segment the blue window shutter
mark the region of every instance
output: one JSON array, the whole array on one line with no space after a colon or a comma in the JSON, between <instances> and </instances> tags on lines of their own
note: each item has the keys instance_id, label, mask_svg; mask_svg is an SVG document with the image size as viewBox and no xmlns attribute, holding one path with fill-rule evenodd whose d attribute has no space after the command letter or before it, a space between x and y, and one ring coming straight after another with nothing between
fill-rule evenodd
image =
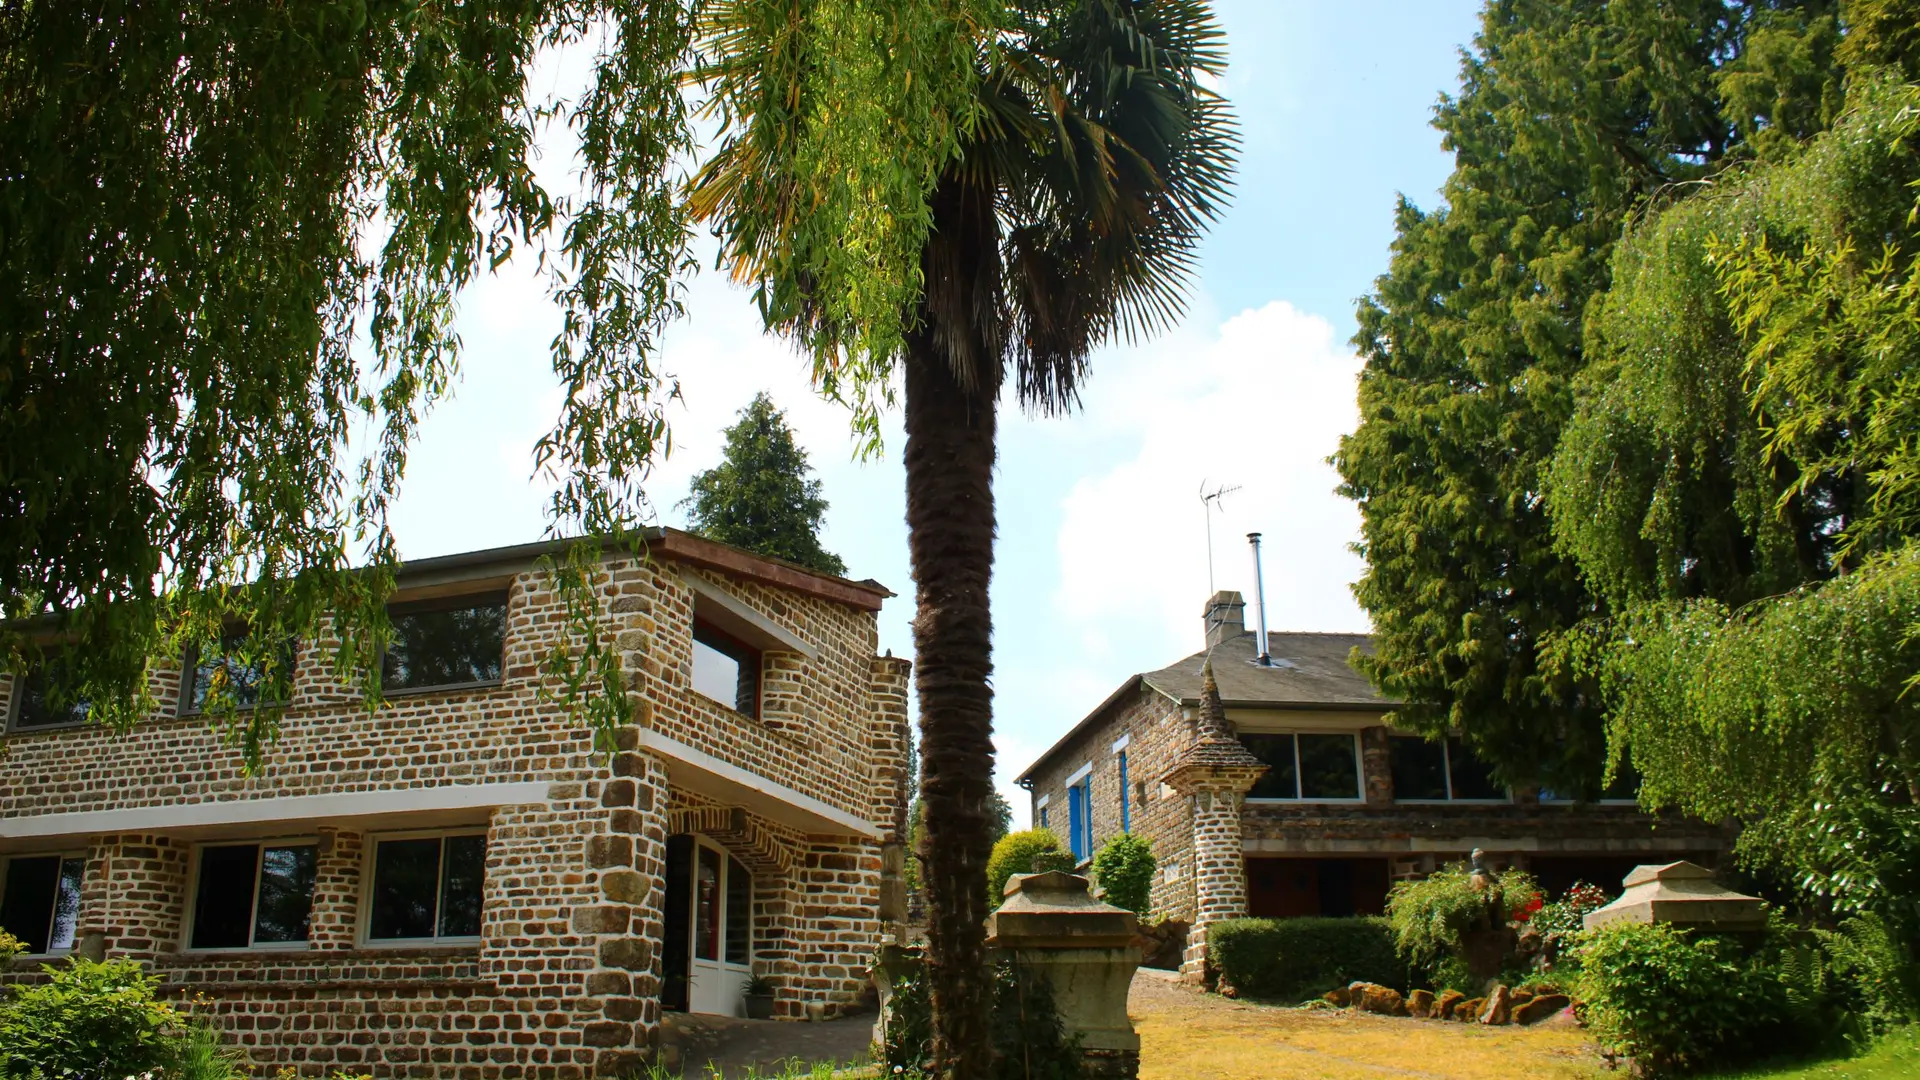
<instances>
[{"instance_id":1,"label":"blue window shutter","mask_svg":"<svg viewBox=\"0 0 1920 1080\"><path fill-rule=\"evenodd\" d=\"M1087 840L1086 833L1087 821L1085 789L1082 785L1077 784L1069 788L1069 840L1072 853L1077 861L1087 858Z\"/></svg>"},{"instance_id":2,"label":"blue window shutter","mask_svg":"<svg viewBox=\"0 0 1920 1080\"><path fill-rule=\"evenodd\" d=\"M1128 764L1126 751L1122 750L1118 756L1120 799L1120 813L1122 832L1130 832L1130 792L1128 776Z\"/></svg>"}]
</instances>

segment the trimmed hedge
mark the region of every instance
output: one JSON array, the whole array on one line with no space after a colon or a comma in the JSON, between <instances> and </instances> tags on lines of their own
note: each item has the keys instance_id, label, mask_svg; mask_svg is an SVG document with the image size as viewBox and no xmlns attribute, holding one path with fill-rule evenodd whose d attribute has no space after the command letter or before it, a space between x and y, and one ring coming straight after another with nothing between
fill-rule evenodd
<instances>
[{"instance_id":1,"label":"trimmed hedge","mask_svg":"<svg viewBox=\"0 0 1920 1080\"><path fill-rule=\"evenodd\" d=\"M1280 919L1234 919L1215 924L1206 931L1210 963L1236 992L1249 996L1288 1001L1304 1000L1354 981L1374 982L1405 992L1408 988L1408 967L1396 952L1394 935L1386 920L1378 917L1303 917Z\"/></svg>"}]
</instances>

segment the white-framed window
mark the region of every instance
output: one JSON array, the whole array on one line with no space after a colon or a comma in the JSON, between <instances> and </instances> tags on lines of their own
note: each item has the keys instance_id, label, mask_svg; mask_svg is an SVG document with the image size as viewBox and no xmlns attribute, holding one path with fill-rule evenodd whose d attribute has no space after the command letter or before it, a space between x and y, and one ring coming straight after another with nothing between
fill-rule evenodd
<instances>
[{"instance_id":1,"label":"white-framed window","mask_svg":"<svg viewBox=\"0 0 1920 1080\"><path fill-rule=\"evenodd\" d=\"M310 838L229 843L202 843L194 852L193 891L185 945L192 951L259 949L298 949L307 947L318 857L317 841Z\"/></svg>"},{"instance_id":2,"label":"white-framed window","mask_svg":"<svg viewBox=\"0 0 1920 1080\"><path fill-rule=\"evenodd\" d=\"M363 880L363 940L369 944L472 943L480 938L486 847L484 828L386 834L373 839Z\"/></svg>"},{"instance_id":3,"label":"white-framed window","mask_svg":"<svg viewBox=\"0 0 1920 1080\"><path fill-rule=\"evenodd\" d=\"M1270 768L1246 795L1249 800L1356 802L1362 799L1359 737L1357 732L1243 733L1239 737L1248 750Z\"/></svg>"},{"instance_id":4,"label":"white-framed window","mask_svg":"<svg viewBox=\"0 0 1920 1080\"><path fill-rule=\"evenodd\" d=\"M1495 782L1490 768L1478 759L1457 735L1438 742L1421 736L1396 734L1389 737L1389 758L1396 802L1431 803L1458 801L1495 803L1509 801L1508 792Z\"/></svg>"},{"instance_id":5,"label":"white-framed window","mask_svg":"<svg viewBox=\"0 0 1920 1080\"><path fill-rule=\"evenodd\" d=\"M17 855L0 859L0 928L25 943L28 955L59 955L72 950L77 930L81 887L85 861L82 853L71 852L39 855Z\"/></svg>"}]
</instances>

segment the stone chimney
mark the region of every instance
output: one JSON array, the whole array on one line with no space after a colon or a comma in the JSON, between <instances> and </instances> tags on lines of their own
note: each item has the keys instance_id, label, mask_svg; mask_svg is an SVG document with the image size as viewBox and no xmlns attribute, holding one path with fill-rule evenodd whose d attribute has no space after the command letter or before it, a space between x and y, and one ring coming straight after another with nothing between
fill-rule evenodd
<instances>
[{"instance_id":1,"label":"stone chimney","mask_svg":"<svg viewBox=\"0 0 1920 1080\"><path fill-rule=\"evenodd\" d=\"M1241 593L1229 590L1222 590L1213 594L1207 603L1204 612L1205 637L1206 647L1211 648L1245 633L1244 618L1245 603Z\"/></svg>"}]
</instances>

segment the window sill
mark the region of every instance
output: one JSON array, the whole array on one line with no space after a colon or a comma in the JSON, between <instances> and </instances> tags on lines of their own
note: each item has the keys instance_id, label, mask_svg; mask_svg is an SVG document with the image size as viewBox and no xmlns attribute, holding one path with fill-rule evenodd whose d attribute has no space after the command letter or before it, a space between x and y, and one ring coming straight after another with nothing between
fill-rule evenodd
<instances>
[{"instance_id":1,"label":"window sill","mask_svg":"<svg viewBox=\"0 0 1920 1080\"><path fill-rule=\"evenodd\" d=\"M506 684L506 679L414 687L389 688L383 686L381 692L383 699L422 696L440 693L452 693L465 691L503 688Z\"/></svg>"},{"instance_id":2,"label":"window sill","mask_svg":"<svg viewBox=\"0 0 1920 1080\"><path fill-rule=\"evenodd\" d=\"M1248 804L1268 806L1319 805L1337 805L1364 806L1367 802L1362 798L1257 798L1249 797L1243 801Z\"/></svg>"},{"instance_id":3,"label":"window sill","mask_svg":"<svg viewBox=\"0 0 1920 1080\"><path fill-rule=\"evenodd\" d=\"M1475 806L1492 806L1513 805L1513 799L1395 799L1393 805L1426 806L1466 805Z\"/></svg>"},{"instance_id":4,"label":"window sill","mask_svg":"<svg viewBox=\"0 0 1920 1080\"><path fill-rule=\"evenodd\" d=\"M762 718L755 714L742 712L737 706L712 697L698 690L691 690L693 694L701 700L719 709L723 712L742 719L755 722L762 722Z\"/></svg>"},{"instance_id":5,"label":"window sill","mask_svg":"<svg viewBox=\"0 0 1920 1080\"><path fill-rule=\"evenodd\" d=\"M478 950L482 942L480 937L432 939L390 939L362 941L356 947L356 951L371 954L390 954L398 952L432 952L455 953Z\"/></svg>"},{"instance_id":6,"label":"window sill","mask_svg":"<svg viewBox=\"0 0 1920 1080\"><path fill-rule=\"evenodd\" d=\"M5 736L26 736L42 734L52 734L90 728L98 728L102 726L89 721L84 720L78 722L29 726L9 725L5 731Z\"/></svg>"}]
</instances>

